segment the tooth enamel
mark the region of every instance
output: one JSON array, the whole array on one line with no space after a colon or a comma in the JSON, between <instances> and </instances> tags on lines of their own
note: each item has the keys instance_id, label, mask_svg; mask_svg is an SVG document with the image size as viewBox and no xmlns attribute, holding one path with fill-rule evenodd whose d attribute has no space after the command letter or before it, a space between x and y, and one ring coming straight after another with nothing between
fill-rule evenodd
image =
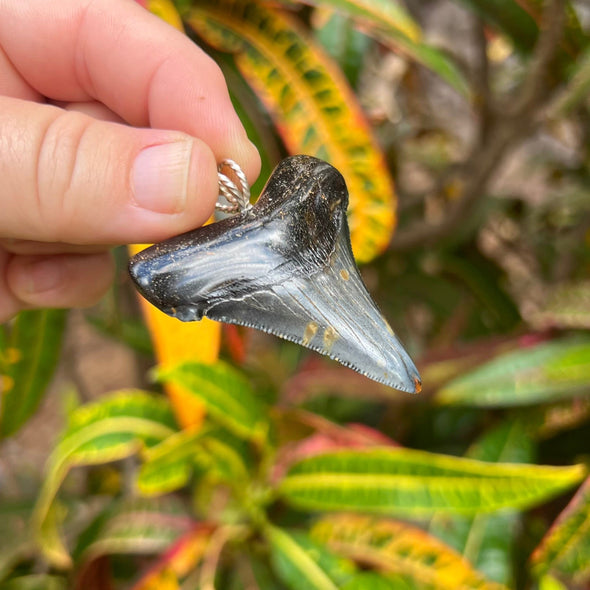
<instances>
[{"instance_id":1,"label":"tooth enamel","mask_svg":"<svg viewBox=\"0 0 590 590\"><path fill-rule=\"evenodd\" d=\"M348 195L344 181L339 172L326 163L308 156L294 156L283 161L272 174L257 203L249 210L161 243L138 254L130 261L130 272L140 292L153 304L184 321L197 320L204 316L220 321L254 327L318 351L379 382L409 392L418 391L420 384L418 373L413 363L372 300L362 281L352 254L346 216Z\"/></svg>"}]
</instances>

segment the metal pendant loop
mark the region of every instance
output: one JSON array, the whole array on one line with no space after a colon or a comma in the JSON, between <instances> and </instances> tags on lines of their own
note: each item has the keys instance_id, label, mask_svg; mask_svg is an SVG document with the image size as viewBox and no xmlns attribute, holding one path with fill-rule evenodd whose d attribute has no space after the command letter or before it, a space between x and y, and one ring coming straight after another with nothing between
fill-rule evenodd
<instances>
[{"instance_id":1,"label":"metal pendant loop","mask_svg":"<svg viewBox=\"0 0 590 590\"><path fill-rule=\"evenodd\" d=\"M225 213L233 213L237 214L249 210L252 206L250 202L250 189L245 175L237 163L230 159L224 159L219 163L218 168L219 196L224 198L227 204L216 202L216 209ZM236 181L222 171L228 167Z\"/></svg>"}]
</instances>

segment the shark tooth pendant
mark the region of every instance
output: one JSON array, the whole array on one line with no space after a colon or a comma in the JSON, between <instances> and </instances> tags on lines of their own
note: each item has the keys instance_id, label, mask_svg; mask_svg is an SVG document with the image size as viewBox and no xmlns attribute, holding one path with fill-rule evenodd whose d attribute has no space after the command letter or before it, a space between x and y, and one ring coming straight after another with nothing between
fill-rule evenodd
<instances>
[{"instance_id":1,"label":"shark tooth pendant","mask_svg":"<svg viewBox=\"0 0 590 590\"><path fill-rule=\"evenodd\" d=\"M237 197L228 197L234 204L223 208L243 209L235 215L157 244L135 255L130 261L129 271L140 293L160 310L183 321L198 321L204 316L218 321L252 327L294 342L330 357L370 378L402 391L418 392L422 386L417 369L393 331L376 306L363 283L352 254L346 215L348 194L343 177L336 169L324 161L308 156L298 155L283 160L273 172L255 205L236 206Z\"/></svg>"}]
</instances>

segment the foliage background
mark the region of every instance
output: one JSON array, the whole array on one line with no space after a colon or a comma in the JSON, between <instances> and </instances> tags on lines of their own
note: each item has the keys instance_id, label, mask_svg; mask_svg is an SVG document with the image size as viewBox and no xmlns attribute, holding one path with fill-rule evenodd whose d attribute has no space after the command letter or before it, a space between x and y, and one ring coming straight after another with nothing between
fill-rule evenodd
<instances>
[{"instance_id":1,"label":"foliage background","mask_svg":"<svg viewBox=\"0 0 590 590\"><path fill-rule=\"evenodd\" d=\"M264 158L260 186L278 160L289 153L309 153L328 159L344 173L351 193L350 223L355 251L370 290L418 363L425 387L420 397L395 393L290 344L235 328L165 321L151 309L142 321L125 272L126 251L119 251L120 276L110 296L86 313L58 311L28 312L0 331L0 383L3 396L0 417L0 588L490 588L587 588L590 583L590 493L584 470L590 455L590 196L589 162L590 10L587 3L559 0L429 1L331 0L302 2L228 1L152 1L146 7L191 35L223 66L235 104ZM159 386L149 377L155 351L161 365ZM214 361L218 354L230 364L197 365Z\"/></svg>"}]
</instances>

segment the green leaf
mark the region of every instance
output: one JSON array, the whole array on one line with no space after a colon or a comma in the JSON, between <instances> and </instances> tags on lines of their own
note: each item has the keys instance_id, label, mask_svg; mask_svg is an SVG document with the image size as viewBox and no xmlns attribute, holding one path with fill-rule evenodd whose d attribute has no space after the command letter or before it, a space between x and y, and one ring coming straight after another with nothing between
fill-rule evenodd
<instances>
[{"instance_id":1,"label":"green leaf","mask_svg":"<svg viewBox=\"0 0 590 590\"><path fill-rule=\"evenodd\" d=\"M576 11L575 4L568 0L563 3L563 9L565 12L565 18L564 29L561 39L561 44L563 51L563 58L566 58L567 63L576 58L581 50L588 46L590 39L582 27ZM546 6L545 0L517 0L522 7L529 13L539 27L543 25L543 13Z\"/></svg>"},{"instance_id":2,"label":"green leaf","mask_svg":"<svg viewBox=\"0 0 590 590\"><path fill-rule=\"evenodd\" d=\"M0 339L0 437L5 437L15 433L35 412L52 377L60 356L61 345L67 314L64 310L34 310L20 312L3 343Z\"/></svg>"},{"instance_id":3,"label":"green leaf","mask_svg":"<svg viewBox=\"0 0 590 590\"><path fill-rule=\"evenodd\" d=\"M317 511L357 511L386 514L398 514L406 517L431 515L437 511L467 514L492 511L502 508L523 508L533 506L567 489L582 479L586 470L582 464L566 467L508 464L496 464L400 448L375 448L366 451L352 450L336 451L307 458L293 465L279 485L279 490L288 503L299 509Z\"/></svg>"},{"instance_id":4,"label":"green leaf","mask_svg":"<svg viewBox=\"0 0 590 590\"><path fill-rule=\"evenodd\" d=\"M544 343L504 354L468 373L450 382L438 392L435 399L442 403L468 405L483 407L504 407L535 404L541 402L548 402L574 396L590 389L590 339L573 338Z\"/></svg>"},{"instance_id":5,"label":"green leaf","mask_svg":"<svg viewBox=\"0 0 590 590\"><path fill-rule=\"evenodd\" d=\"M221 429L211 429L200 440L200 448L199 462L208 466L209 476L213 475L223 480L243 487L250 478L249 473L253 467L252 457L247 443L241 439L235 437L230 433Z\"/></svg>"},{"instance_id":6,"label":"green leaf","mask_svg":"<svg viewBox=\"0 0 590 590\"><path fill-rule=\"evenodd\" d=\"M551 576L547 575L542 577L539 581L538 590L569 590L561 581Z\"/></svg>"},{"instance_id":7,"label":"green leaf","mask_svg":"<svg viewBox=\"0 0 590 590\"><path fill-rule=\"evenodd\" d=\"M80 407L71 413L68 424L57 445L49 457L46 467L46 474L33 516L33 529L43 552L56 567L69 567L71 560L56 530L57 520L48 517L53 500L68 471L75 466L100 464L118 460L138 452L142 447L155 445L174 433L177 428L171 408L166 398L135 390L120 391L97 402Z\"/></svg>"},{"instance_id":8,"label":"green leaf","mask_svg":"<svg viewBox=\"0 0 590 590\"><path fill-rule=\"evenodd\" d=\"M483 19L503 32L509 37L516 48L523 53L527 53L531 52L537 40L538 34L538 28L536 22L516 0L464 0L462 1L480 15Z\"/></svg>"},{"instance_id":9,"label":"green leaf","mask_svg":"<svg viewBox=\"0 0 590 590\"><path fill-rule=\"evenodd\" d=\"M532 556L532 565L536 575L541 576L550 572L579 588L590 580L590 478L588 478L569 504L557 519Z\"/></svg>"},{"instance_id":10,"label":"green leaf","mask_svg":"<svg viewBox=\"0 0 590 590\"><path fill-rule=\"evenodd\" d=\"M520 514L516 511L507 509L491 514L478 514L472 517L463 517L455 515L436 515L431 522L429 532L444 541L460 553L489 579L514 588L515 539L521 520ZM525 463L533 460L533 450L527 427L521 420L507 420L483 435L479 441L468 450L468 457L475 459L496 462Z\"/></svg>"},{"instance_id":11,"label":"green leaf","mask_svg":"<svg viewBox=\"0 0 590 590\"><path fill-rule=\"evenodd\" d=\"M57 500L48 505L42 520L40 518L37 523L36 515L34 512L32 521L34 537L45 560L60 569L66 569L72 566L72 562L69 553L64 544L61 534L62 526L67 516L67 509L62 503Z\"/></svg>"},{"instance_id":12,"label":"green leaf","mask_svg":"<svg viewBox=\"0 0 590 590\"><path fill-rule=\"evenodd\" d=\"M586 100L590 91L590 47L577 59L567 86L552 103L548 115L553 119L569 115L580 103ZM564 316L558 316L562 321L571 322L580 327L590 327L590 320L588 316L588 306L584 309L580 304L588 300L588 294L590 287L587 281L576 285L567 285L565 288L574 292L567 294L565 303L567 307ZM554 312L559 312L559 308L554 308Z\"/></svg>"},{"instance_id":13,"label":"green leaf","mask_svg":"<svg viewBox=\"0 0 590 590\"><path fill-rule=\"evenodd\" d=\"M396 0L303 0L303 3L324 7L328 6L375 26L402 34L411 40L416 41L421 40L422 32L419 26L402 4Z\"/></svg>"},{"instance_id":14,"label":"green leaf","mask_svg":"<svg viewBox=\"0 0 590 590\"><path fill-rule=\"evenodd\" d=\"M523 55L531 54L537 42L539 35L539 28L542 24L544 8L547 3L543 0L463 0L464 3L478 13L485 21L498 29L508 36L516 49ZM565 75L569 65L588 44L588 35L583 31L574 8L570 2L564 2L564 8L566 15L564 29L561 39L561 50L558 55L557 60Z\"/></svg>"},{"instance_id":15,"label":"green leaf","mask_svg":"<svg viewBox=\"0 0 590 590\"><path fill-rule=\"evenodd\" d=\"M284 590L284 585L277 579L268 562L255 555L248 555L248 565L250 568L255 581L256 585L252 590Z\"/></svg>"},{"instance_id":16,"label":"green leaf","mask_svg":"<svg viewBox=\"0 0 590 590\"><path fill-rule=\"evenodd\" d=\"M466 97L470 97L470 89L466 78L453 60L442 51L423 42L421 29L406 10L399 2L388 0L302 0L306 3L321 6L330 6L350 16L368 33L397 52L401 52L409 58L425 66L438 75L457 91Z\"/></svg>"},{"instance_id":17,"label":"green leaf","mask_svg":"<svg viewBox=\"0 0 590 590\"><path fill-rule=\"evenodd\" d=\"M448 254L440 255L440 273L465 287L478 303L478 315L485 315L488 326L506 332L514 329L521 321L519 312L511 296L508 295L502 285L498 271L486 258L477 252L473 253L456 255Z\"/></svg>"},{"instance_id":18,"label":"green leaf","mask_svg":"<svg viewBox=\"0 0 590 590\"><path fill-rule=\"evenodd\" d=\"M232 484L245 485L249 478L248 471L250 464L250 452L244 440L233 437L228 431L217 428L199 427L199 430L185 430L175 433L157 445L145 450L142 454L143 463L137 476L137 488L143 496L161 495L181 488L187 484L196 466L205 471L210 479L215 478Z\"/></svg>"},{"instance_id":19,"label":"green leaf","mask_svg":"<svg viewBox=\"0 0 590 590\"><path fill-rule=\"evenodd\" d=\"M340 589L343 590L419 590L416 586L404 580L400 577L388 578L373 572L368 572L359 574L353 578ZM423 586L421 590L426 590Z\"/></svg>"},{"instance_id":20,"label":"green leaf","mask_svg":"<svg viewBox=\"0 0 590 590\"><path fill-rule=\"evenodd\" d=\"M32 504L23 502L7 502L0 505L0 582L9 574L13 567L23 560L33 557L35 550L35 546L30 536L28 529L28 524L32 509Z\"/></svg>"},{"instance_id":21,"label":"green leaf","mask_svg":"<svg viewBox=\"0 0 590 590\"><path fill-rule=\"evenodd\" d=\"M34 574L32 575L19 576L0 584L0 590L67 590L68 586L66 578L45 574Z\"/></svg>"},{"instance_id":22,"label":"green leaf","mask_svg":"<svg viewBox=\"0 0 590 590\"><path fill-rule=\"evenodd\" d=\"M268 427L268 419L266 409L256 396L248 380L240 373L227 364L220 362L212 364L203 364L192 362L185 362L176 366L163 368L157 371L158 379L180 385L197 398L204 404L211 418L238 436L244 438L260 441L265 437Z\"/></svg>"},{"instance_id":23,"label":"green leaf","mask_svg":"<svg viewBox=\"0 0 590 590\"><path fill-rule=\"evenodd\" d=\"M401 48L407 55L431 70L439 76L462 95L468 98L472 99L472 91L464 75L452 59L443 51L429 45L422 43L414 44L399 35L396 39L392 34L390 38L379 34L379 39L384 43Z\"/></svg>"},{"instance_id":24,"label":"green leaf","mask_svg":"<svg viewBox=\"0 0 590 590\"><path fill-rule=\"evenodd\" d=\"M371 566L384 573L396 574L418 588L426 587L438 590L502 590L506 587L485 580L484 576L474 570L470 563L441 542L413 525L391 520L383 520L350 514L323 517L314 526L310 534L314 540L327 544L334 552Z\"/></svg>"},{"instance_id":25,"label":"green leaf","mask_svg":"<svg viewBox=\"0 0 590 590\"><path fill-rule=\"evenodd\" d=\"M193 459L197 449L197 441L203 434L202 430L185 429L168 437L160 443L146 450L143 455L143 462L139 471L136 482L139 492L145 496L160 495L172 492L186 485L192 473Z\"/></svg>"},{"instance_id":26,"label":"green leaf","mask_svg":"<svg viewBox=\"0 0 590 590\"><path fill-rule=\"evenodd\" d=\"M351 19L345 14L337 12L330 12L324 22L316 24L314 30L315 37L332 58L338 63L350 84L355 88L366 61L366 54L373 41L366 35L355 27Z\"/></svg>"},{"instance_id":27,"label":"green leaf","mask_svg":"<svg viewBox=\"0 0 590 590\"><path fill-rule=\"evenodd\" d=\"M307 535L297 532L288 532L282 529L269 525L263 531L270 546L271 560L276 573L287 586L293 590L337 590L354 572L354 568L350 562L335 557L325 548L309 539Z\"/></svg>"},{"instance_id":28,"label":"green leaf","mask_svg":"<svg viewBox=\"0 0 590 590\"><path fill-rule=\"evenodd\" d=\"M123 317L104 317L98 316L88 316L86 318L91 325L103 334L117 341L125 344L134 350L142 354L152 356L154 351L149 331L144 321L140 319Z\"/></svg>"},{"instance_id":29,"label":"green leaf","mask_svg":"<svg viewBox=\"0 0 590 590\"><path fill-rule=\"evenodd\" d=\"M557 287L550 295L543 309L533 316L534 324L543 328L559 328L590 329L590 281L580 281L580 282L564 284ZM584 62L586 79L578 81L582 86L581 92L585 99L590 92L590 50ZM558 107L562 109L566 107L565 103Z\"/></svg>"},{"instance_id":30,"label":"green leaf","mask_svg":"<svg viewBox=\"0 0 590 590\"><path fill-rule=\"evenodd\" d=\"M529 428L530 436L536 439L545 439L550 438L563 431L571 430L579 426L590 419L590 396L584 397L575 397L569 400L564 400L554 403L535 406L530 408L526 407L521 410L523 414L526 414L526 421Z\"/></svg>"},{"instance_id":31,"label":"green leaf","mask_svg":"<svg viewBox=\"0 0 590 590\"><path fill-rule=\"evenodd\" d=\"M172 497L158 499L135 498L120 501L101 522L91 539L86 537L84 547L80 549L81 560L89 562L103 555L118 554L159 554L194 526L194 522L188 511L179 501Z\"/></svg>"},{"instance_id":32,"label":"green leaf","mask_svg":"<svg viewBox=\"0 0 590 590\"><path fill-rule=\"evenodd\" d=\"M256 95L240 74L230 55L218 52L214 57L217 63L221 67L229 87L233 105L246 131L248 137L256 146L259 152L261 160L261 170L259 176L251 187L251 194L254 198L258 197L275 166L282 156L282 147L278 138L273 131L269 115L260 108L260 103Z\"/></svg>"},{"instance_id":33,"label":"green leaf","mask_svg":"<svg viewBox=\"0 0 590 590\"><path fill-rule=\"evenodd\" d=\"M466 456L477 460L498 463L502 462L517 463L530 463L534 458L534 447L528 432L528 424L521 419L507 419L495 427L488 431L469 448Z\"/></svg>"}]
</instances>

